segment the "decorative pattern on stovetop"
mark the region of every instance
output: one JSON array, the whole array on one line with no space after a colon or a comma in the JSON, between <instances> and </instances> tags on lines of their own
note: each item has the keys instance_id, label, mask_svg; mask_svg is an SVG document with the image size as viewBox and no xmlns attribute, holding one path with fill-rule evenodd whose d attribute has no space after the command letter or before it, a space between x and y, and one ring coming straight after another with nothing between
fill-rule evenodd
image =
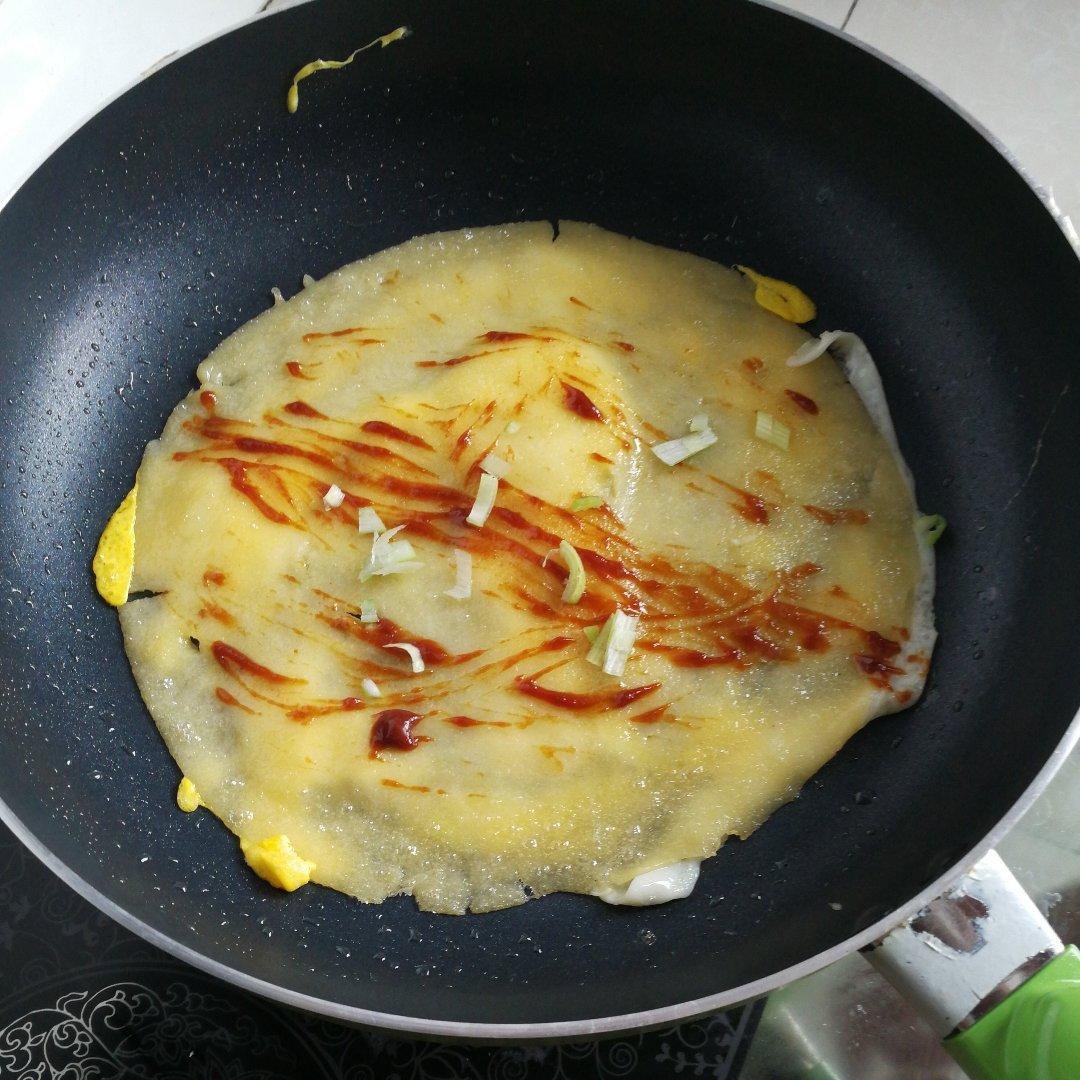
<instances>
[{"instance_id":1,"label":"decorative pattern on stovetop","mask_svg":"<svg viewBox=\"0 0 1080 1080\"><path fill-rule=\"evenodd\" d=\"M676 1077L735 1080L758 1015L758 1006L749 1006L670 1029L603 1041L552 1046L474 1047L407 1040L359 1030L277 1006L189 968L127 932L62 884L0 825L0 1077L4 1080L271 1080L292 1077L315 1080L623 1080Z\"/></svg>"}]
</instances>

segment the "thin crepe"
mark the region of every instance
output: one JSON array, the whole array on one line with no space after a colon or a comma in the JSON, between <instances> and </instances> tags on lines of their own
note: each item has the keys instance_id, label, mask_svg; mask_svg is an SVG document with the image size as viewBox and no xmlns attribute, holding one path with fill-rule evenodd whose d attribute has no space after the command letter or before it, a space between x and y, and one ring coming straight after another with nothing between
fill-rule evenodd
<instances>
[{"instance_id":1,"label":"thin crepe","mask_svg":"<svg viewBox=\"0 0 1080 1080\"><path fill-rule=\"evenodd\" d=\"M902 707L919 694L932 650L932 561L914 529L918 511L902 464L831 357L797 369L784 364L808 335L758 306L746 279L711 262L581 225L531 223L424 236L341 269L238 329L198 367L199 387L179 404L140 466L133 590L154 592L119 609L127 652L144 699L180 768L230 830L250 840L284 833L315 867L314 880L373 903L403 891L434 912L490 911L553 891L596 892L663 865L712 855L729 835L747 836L874 715ZM585 627L601 625L616 607L640 615L639 635L621 680L586 662ZM413 545L419 568L359 582L373 543L356 526L366 504ZM705 412L718 441L674 468L659 462L649 446L687 433L688 419ZM492 514L481 529L466 523L486 453L509 462ZM564 538L583 556L588 584L579 604L562 603L566 569L547 553ZM379 747L372 733L385 709L418 715L404 743ZM445 595L455 580L455 547L472 555L472 593L465 601ZM791 429L787 452L753 436L759 410ZM416 675L394 643L417 644L426 668ZM582 495L602 495L606 506L575 513L567 508ZM326 510L321 497L333 483L346 494L341 506ZM360 623L360 599L375 603L381 622ZM383 697L365 698L362 680L374 679Z\"/></svg>"}]
</instances>

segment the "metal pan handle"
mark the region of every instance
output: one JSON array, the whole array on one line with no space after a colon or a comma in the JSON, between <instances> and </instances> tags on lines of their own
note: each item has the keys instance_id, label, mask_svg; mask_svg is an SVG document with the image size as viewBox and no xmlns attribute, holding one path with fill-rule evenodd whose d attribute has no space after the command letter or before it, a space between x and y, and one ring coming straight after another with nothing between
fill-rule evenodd
<instances>
[{"instance_id":1,"label":"metal pan handle","mask_svg":"<svg viewBox=\"0 0 1080 1080\"><path fill-rule=\"evenodd\" d=\"M943 1039L943 1045L975 1080L1078 1080L1080 1076L1080 951L1074 946L1065 947L996 852L991 851L971 869L958 885L867 949L869 961L907 998Z\"/></svg>"}]
</instances>

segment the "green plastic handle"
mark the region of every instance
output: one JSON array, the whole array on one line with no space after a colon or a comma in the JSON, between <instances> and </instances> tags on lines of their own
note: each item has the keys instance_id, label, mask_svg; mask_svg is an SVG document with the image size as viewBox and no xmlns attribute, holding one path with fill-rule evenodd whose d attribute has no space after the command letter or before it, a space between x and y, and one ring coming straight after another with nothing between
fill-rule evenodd
<instances>
[{"instance_id":1,"label":"green plastic handle","mask_svg":"<svg viewBox=\"0 0 1080 1080\"><path fill-rule=\"evenodd\" d=\"M1080 949L1070 946L970 1028L946 1039L943 1046L975 1080L1080 1080Z\"/></svg>"}]
</instances>

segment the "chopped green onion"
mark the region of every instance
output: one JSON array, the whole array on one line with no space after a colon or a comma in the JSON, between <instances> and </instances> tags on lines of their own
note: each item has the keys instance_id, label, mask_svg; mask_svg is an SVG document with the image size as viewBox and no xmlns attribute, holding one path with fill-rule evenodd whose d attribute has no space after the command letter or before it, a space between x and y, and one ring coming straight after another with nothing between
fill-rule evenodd
<instances>
[{"instance_id":1,"label":"chopped green onion","mask_svg":"<svg viewBox=\"0 0 1080 1080\"><path fill-rule=\"evenodd\" d=\"M402 573L420 568L423 564L417 560L415 550L407 540L392 542L392 537L405 528L403 524L385 532L374 534L371 555L360 573L360 581L364 582L374 576L383 576Z\"/></svg>"},{"instance_id":2,"label":"chopped green onion","mask_svg":"<svg viewBox=\"0 0 1080 1080\"><path fill-rule=\"evenodd\" d=\"M627 661L637 635L638 616L627 614L617 608L611 618L611 627L605 649L602 669L606 674L618 677L623 675Z\"/></svg>"},{"instance_id":3,"label":"chopped green onion","mask_svg":"<svg viewBox=\"0 0 1080 1080\"><path fill-rule=\"evenodd\" d=\"M375 681L369 678L364 678L361 682L361 688L363 693L370 697L381 697L381 692Z\"/></svg>"},{"instance_id":4,"label":"chopped green onion","mask_svg":"<svg viewBox=\"0 0 1080 1080\"><path fill-rule=\"evenodd\" d=\"M507 423L505 430L505 434L514 434L518 432L521 426L519 422L512 420Z\"/></svg>"},{"instance_id":5,"label":"chopped green onion","mask_svg":"<svg viewBox=\"0 0 1080 1080\"><path fill-rule=\"evenodd\" d=\"M608 641L610 637L614 616L612 614L599 629L593 628L596 632L592 640L592 645L586 657L588 662L597 666L602 666L605 658Z\"/></svg>"},{"instance_id":6,"label":"chopped green onion","mask_svg":"<svg viewBox=\"0 0 1080 1080\"><path fill-rule=\"evenodd\" d=\"M418 647L410 643L393 643L382 646L386 649L397 649L406 653L409 657L411 662L412 672L416 674L422 673L425 669L424 661L421 653Z\"/></svg>"},{"instance_id":7,"label":"chopped green onion","mask_svg":"<svg viewBox=\"0 0 1080 1080\"><path fill-rule=\"evenodd\" d=\"M584 591L586 582L586 573L580 556L576 549L566 541L562 540L559 545L559 550L562 556L568 572L566 584L561 598L564 603L575 604L579 602Z\"/></svg>"},{"instance_id":8,"label":"chopped green onion","mask_svg":"<svg viewBox=\"0 0 1080 1080\"><path fill-rule=\"evenodd\" d=\"M344 500L344 493L338 485L332 483L322 497L323 505L324 509L328 511L340 507Z\"/></svg>"},{"instance_id":9,"label":"chopped green onion","mask_svg":"<svg viewBox=\"0 0 1080 1080\"><path fill-rule=\"evenodd\" d=\"M592 645L586 657L587 661L602 668L605 673L618 677L622 676L636 637L639 617L625 613L617 608L599 630L595 627L589 627L585 629L586 636L592 641Z\"/></svg>"},{"instance_id":10,"label":"chopped green onion","mask_svg":"<svg viewBox=\"0 0 1080 1080\"><path fill-rule=\"evenodd\" d=\"M698 433L703 432L709 429L709 417L705 414L697 414L688 421L689 430L694 433Z\"/></svg>"},{"instance_id":11,"label":"chopped green onion","mask_svg":"<svg viewBox=\"0 0 1080 1080\"><path fill-rule=\"evenodd\" d=\"M402 558L373 566L367 566L360 572L360 582L365 582L374 577L387 576L405 573L420 569L424 564L419 561Z\"/></svg>"},{"instance_id":12,"label":"chopped green onion","mask_svg":"<svg viewBox=\"0 0 1080 1080\"><path fill-rule=\"evenodd\" d=\"M468 552L455 548L453 552L456 566L456 579L455 584L452 588L445 590L444 595L459 600L470 599L472 592L472 558Z\"/></svg>"},{"instance_id":13,"label":"chopped green onion","mask_svg":"<svg viewBox=\"0 0 1080 1080\"><path fill-rule=\"evenodd\" d=\"M510 470L510 463L493 454L488 453L481 461L480 466L481 470L498 478L504 478Z\"/></svg>"},{"instance_id":14,"label":"chopped green onion","mask_svg":"<svg viewBox=\"0 0 1080 1080\"><path fill-rule=\"evenodd\" d=\"M360 622L367 624L377 623L380 620L375 606L370 600L361 600L360 605Z\"/></svg>"},{"instance_id":15,"label":"chopped green onion","mask_svg":"<svg viewBox=\"0 0 1080 1080\"><path fill-rule=\"evenodd\" d=\"M757 438L773 445L784 451L789 450L790 438L790 429L785 425L766 412L758 411L756 413L754 433Z\"/></svg>"},{"instance_id":16,"label":"chopped green onion","mask_svg":"<svg viewBox=\"0 0 1080 1080\"><path fill-rule=\"evenodd\" d=\"M583 632L590 644L594 644L601 630L601 626L587 626L583 628Z\"/></svg>"},{"instance_id":17,"label":"chopped green onion","mask_svg":"<svg viewBox=\"0 0 1080 1080\"><path fill-rule=\"evenodd\" d=\"M604 505L604 500L598 496L584 496L574 499L569 508L572 512L576 513L601 507Z\"/></svg>"},{"instance_id":18,"label":"chopped green onion","mask_svg":"<svg viewBox=\"0 0 1080 1080\"><path fill-rule=\"evenodd\" d=\"M296 112L298 105L298 85L300 81L321 70L341 68L352 63L357 55L377 45L384 47L407 36L409 32L407 27L402 26L387 34L381 36L352 52L346 59L339 61L318 59L306 64L297 71L287 93L286 103L287 111L291 114Z\"/></svg>"},{"instance_id":19,"label":"chopped green onion","mask_svg":"<svg viewBox=\"0 0 1080 1080\"><path fill-rule=\"evenodd\" d=\"M817 338L812 338L804 343L794 354L787 359L786 365L790 367L799 367L809 363L821 356L836 342L854 338L851 333L840 331L826 331Z\"/></svg>"},{"instance_id":20,"label":"chopped green onion","mask_svg":"<svg viewBox=\"0 0 1080 1080\"><path fill-rule=\"evenodd\" d=\"M386 531L386 527L377 513L371 506L360 507L358 515L358 529L361 534L378 534Z\"/></svg>"},{"instance_id":21,"label":"chopped green onion","mask_svg":"<svg viewBox=\"0 0 1080 1080\"><path fill-rule=\"evenodd\" d=\"M493 509L497 494L499 482L497 477L487 472L482 472L480 476L478 491L473 505L466 519L467 523L476 527L482 527Z\"/></svg>"},{"instance_id":22,"label":"chopped green onion","mask_svg":"<svg viewBox=\"0 0 1080 1080\"><path fill-rule=\"evenodd\" d=\"M918 530L923 536L929 545L934 546L945 531L947 524L946 520L941 514L920 516L916 524Z\"/></svg>"},{"instance_id":23,"label":"chopped green onion","mask_svg":"<svg viewBox=\"0 0 1080 1080\"><path fill-rule=\"evenodd\" d=\"M663 462L669 466L673 466L717 442L717 437L712 430L706 429L683 437L656 444L651 447L654 454Z\"/></svg>"},{"instance_id":24,"label":"chopped green onion","mask_svg":"<svg viewBox=\"0 0 1080 1080\"><path fill-rule=\"evenodd\" d=\"M389 545L390 552L389 561L393 563L415 559L416 555L415 550L409 541L405 540L400 540Z\"/></svg>"},{"instance_id":25,"label":"chopped green onion","mask_svg":"<svg viewBox=\"0 0 1080 1080\"><path fill-rule=\"evenodd\" d=\"M403 530L406 526L403 524L382 532L373 539L373 547L384 545L389 545L393 537Z\"/></svg>"}]
</instances>

